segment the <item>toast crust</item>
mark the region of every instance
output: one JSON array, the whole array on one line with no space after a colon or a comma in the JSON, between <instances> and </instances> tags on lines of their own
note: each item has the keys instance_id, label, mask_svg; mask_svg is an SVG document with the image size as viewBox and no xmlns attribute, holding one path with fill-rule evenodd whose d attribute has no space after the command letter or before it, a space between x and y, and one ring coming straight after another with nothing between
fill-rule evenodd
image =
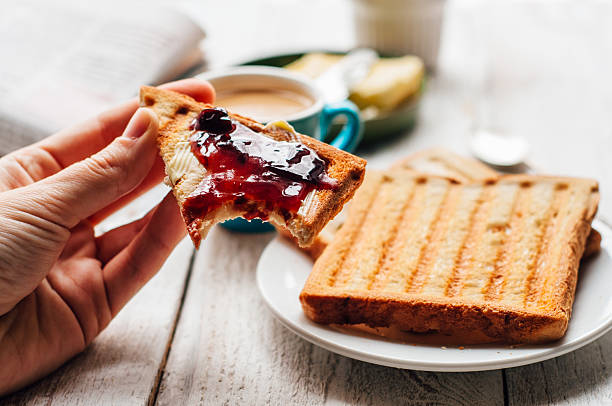
<instances>
[{"instance_id":1,"label":"toast crust","mask_svg":"<svg viewBox=\"0 0 612 406\"><path fill-rule=\"evenodd\" d=\"M316 262L300 296L305 314L315 322L326 324L364 324L373 328L385 328L422 333L434 332L450 336L462 336L465 343L505 342L510 343L537 343L555 340L564 335L571 315L579 263L598 203L599 195L596 181L569 178L521 175L503 177L497 180L462 185L443 178L405 173L370 173L351 205L347 221L329 247ZM403 231L414 236L411 240L403 241L401 230L428 216L425 208L414 211L402 208L393 215L385 215L380 212L392 213L404 197L394 201L394 196L402 195L418 200L425 187L431 189L424 201L441 208L428 226ZM502 203L502 191L516 193L516 201L503 216L489 208ZM462 206L466 202L472 202L478 209L463 210L469 231L459 237ZM419 243L420 231L426 240L416 252L418 262L407 252ZM545 214L537 210L547 193L552 193ZM488 251L498 256L490 270L486 266ZM450 267L444 261L454 251L455 265ZM444 203L434 202L439 194L445 195ZM494 201L489 197L498 192L499 198ZM398 217L401 225L393 229ZM385 237L395 233L395 240Z\"/></svg>"},{"instance_id":2,"label":"toast crust","mask_svg":"<svg viewBox=\"0 0 612 406\"><path fill-rule=\"evenodd\" d=\"M344 203L350 199L363 180L366 161L348 153L337 149L325 143L301 134L291 133L281 127L266 127L259 123L241 115L230 113L231 117L252 130L279 141L287 141L297 136L299 142L310 148L328 162L327 174L338 182L338 187L334 190L315 190L308 196L297 213L293 213L287 218L275 212L270 213L270 221L278 226L287 228L296 238L300 246L308 246L329 220L340 211ZM168 165L178 153L178 146L187 144L192 132L189 128L190 124L203 109L214 107L208 104L198 102L186 95L153 87L143 86L140 91L140 100L141 106L153 109L157 114L159 119L158 146L168 174ZM249 208L232 203L226 204L203 218L192 218L183 208L184 201L198 185L207 170L197 162L192 164L194 170L175 179L169 180L187 226L188 232L196 247L215 223L240 216Z\"/></svg>"}]
</instances>

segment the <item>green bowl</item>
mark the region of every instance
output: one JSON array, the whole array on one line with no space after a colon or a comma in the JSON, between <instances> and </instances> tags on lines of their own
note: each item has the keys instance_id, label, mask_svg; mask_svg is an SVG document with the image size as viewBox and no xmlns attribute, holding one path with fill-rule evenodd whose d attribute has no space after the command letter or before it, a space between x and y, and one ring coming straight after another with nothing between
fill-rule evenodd
<instances>
[{"instance_id":1,"label":"green bowl","mask_svg":"<svg viewBox=\"0 0 612 406\"><path fill-rule=\"evenodd\" d=\"M364 120L363 144L371 143L396 134L410 130L415 126L417 119L420 99L425 87L425 79L418 94L391 112L382 114L374 118ZM283 67L310 52L300 52L298 53L293 53L269 56L243 62L239 65L259 65L279 67ZM340 129L341 124L337 123L330 131L332 135ZM343 54L346 52L330 51L316 51L334 54Z\"/></svg>"}]
</instances>

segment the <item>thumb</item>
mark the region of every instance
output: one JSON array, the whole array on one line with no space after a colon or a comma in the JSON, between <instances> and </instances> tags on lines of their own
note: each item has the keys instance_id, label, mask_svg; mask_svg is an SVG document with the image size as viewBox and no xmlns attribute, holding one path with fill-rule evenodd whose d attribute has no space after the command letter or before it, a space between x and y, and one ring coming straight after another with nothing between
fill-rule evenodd
<instances>
[{"instance_id":1,"label":"thumb","mask_svg":"<svg viewBox=\"0 0 612 406\"><path fill-rule=\"evenodd\" d=\"M151 109L140 108L135 113L123 133L104 149L84 160L76 163L57 173L36 183L13 191L21 194L20 198L14 200L24 205L23 209L36 216L70 229L77 225L80 221L89 217L113 202L136 187L149 172L156 158L156 140L158 125L157 116Z\"/></svg>"}]
</instances>

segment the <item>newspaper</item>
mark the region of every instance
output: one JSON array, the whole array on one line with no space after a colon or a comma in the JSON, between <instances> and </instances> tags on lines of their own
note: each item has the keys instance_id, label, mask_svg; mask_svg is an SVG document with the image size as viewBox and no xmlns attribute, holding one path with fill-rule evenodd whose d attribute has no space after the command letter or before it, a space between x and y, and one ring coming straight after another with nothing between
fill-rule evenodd
<instances>
[{"instance_id":1,"label":"newspaper","mask_svg":"<svg viewBox=\"0 0 612 406\"><path fill-rule=\"evenodd\" d=\"M0 14L0 54L2 58L0 65L0 156L99 112L118 102L133 96L141 84L154 84L173 79L202 60L202 53L199 46L204 34L200 27L178 11L144 3L138 8L124 4L120 7L107 8L88 2L67 3L36 1L19 1L4 5Z\"/></svg>"}]
</instances>

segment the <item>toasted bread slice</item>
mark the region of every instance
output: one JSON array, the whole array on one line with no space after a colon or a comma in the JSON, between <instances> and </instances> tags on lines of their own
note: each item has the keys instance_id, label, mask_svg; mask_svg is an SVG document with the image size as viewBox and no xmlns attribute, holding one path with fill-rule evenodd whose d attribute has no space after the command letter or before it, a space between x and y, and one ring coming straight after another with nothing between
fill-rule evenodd
<instances>
[{"instance_id":1,"label":"toasted bread slice","mask_svg":"<svg viewBox=\"0 0 612 406\"><path fill-rule=\"evenodd\" d=\"M449 178L461 183L467 183L477 181L484 181L498 178L500 174L478 160L462 156L442 148L430 148L410 155L391 166L391 171L402 170L407 170L419 172L423 174L437 175ZM337 232L345 221L348 210L347 204L342 211L327 224L315 239L314 243L304 251L315 261L331 242ZM601 248L601 235L593 228L589 234L583 256L585 259L599 252Z\"/></svg>"},{"instance_id":2,"label":"toasted bread slice","mask_svg":"<svg viewBox=\"0 0 612 406\"><path fill-rule=\"evenodd\" d=\"M227 203L202 218L194 218L182 207L185 200L197 187L205 175L206 170L191 151L189 140L192 132L190 124L202 110L213 106L198 102L187 96L171 91L146 86L141 88L140 95L141 105L153 109L159 117L159 129L158 144L161 156L166 166L167 179L180 206L190 236L197 247L214 223L242 216L247 210L258 210L269 215L270 221L281 227L286 227L302 246L310 245L314 238L331 218L340 211L344 203L351 198L361 183L365 172L366 161L310 137L292 132L290 127L276 126L266 126L245 117L229 113L232 118L253 130L278 141L297 140L314 151L322 158L328 162L327 174L337 181L338 187L332 190L322 190L316 189L308 195L296 213L279 213L266 209L264 202Z\"/></svg>"},{"instance_id":3,"label":"toasted bread slice","mask_svg":"<svg viewBox=\"0 0 612 406\"><path fill-rule=\"evenodd\" d=\"M346 221L330 245L316 262L300 296L301 303L307 316L316 322L326 324L365 324L374 328L382 327L414 332L431 332L463 337L466 343L490 342L535 343L558 339L565 333L571 313L579 263L598 203L599 196L597 182L585 179L519 175L461 185L446 178L399 171L394 174L371 172L352 203Z\"/></svg>"},{"instance_id":4,"label":"toasted bread slice","mask_svg":"<svg viewBox=\"0 0 612 406\"><path fill-rule=\"evenodd\" d=\"M461 183L466 183L476 181L481 181L498 178L500 174L476 159L465 157L442 148L430 148L411 155L393 165L391 169L407 169L417 171L423 173L444 176L456 180ZM589 257L597 253L601 250L601 235L597 230L592 229L588 237L583 257ZM331 241L329 234L335 229L327 226L320 234L327 241ZM317 242L318 245L323 245L322 242Z\"/></svg>"}]
</instances>

